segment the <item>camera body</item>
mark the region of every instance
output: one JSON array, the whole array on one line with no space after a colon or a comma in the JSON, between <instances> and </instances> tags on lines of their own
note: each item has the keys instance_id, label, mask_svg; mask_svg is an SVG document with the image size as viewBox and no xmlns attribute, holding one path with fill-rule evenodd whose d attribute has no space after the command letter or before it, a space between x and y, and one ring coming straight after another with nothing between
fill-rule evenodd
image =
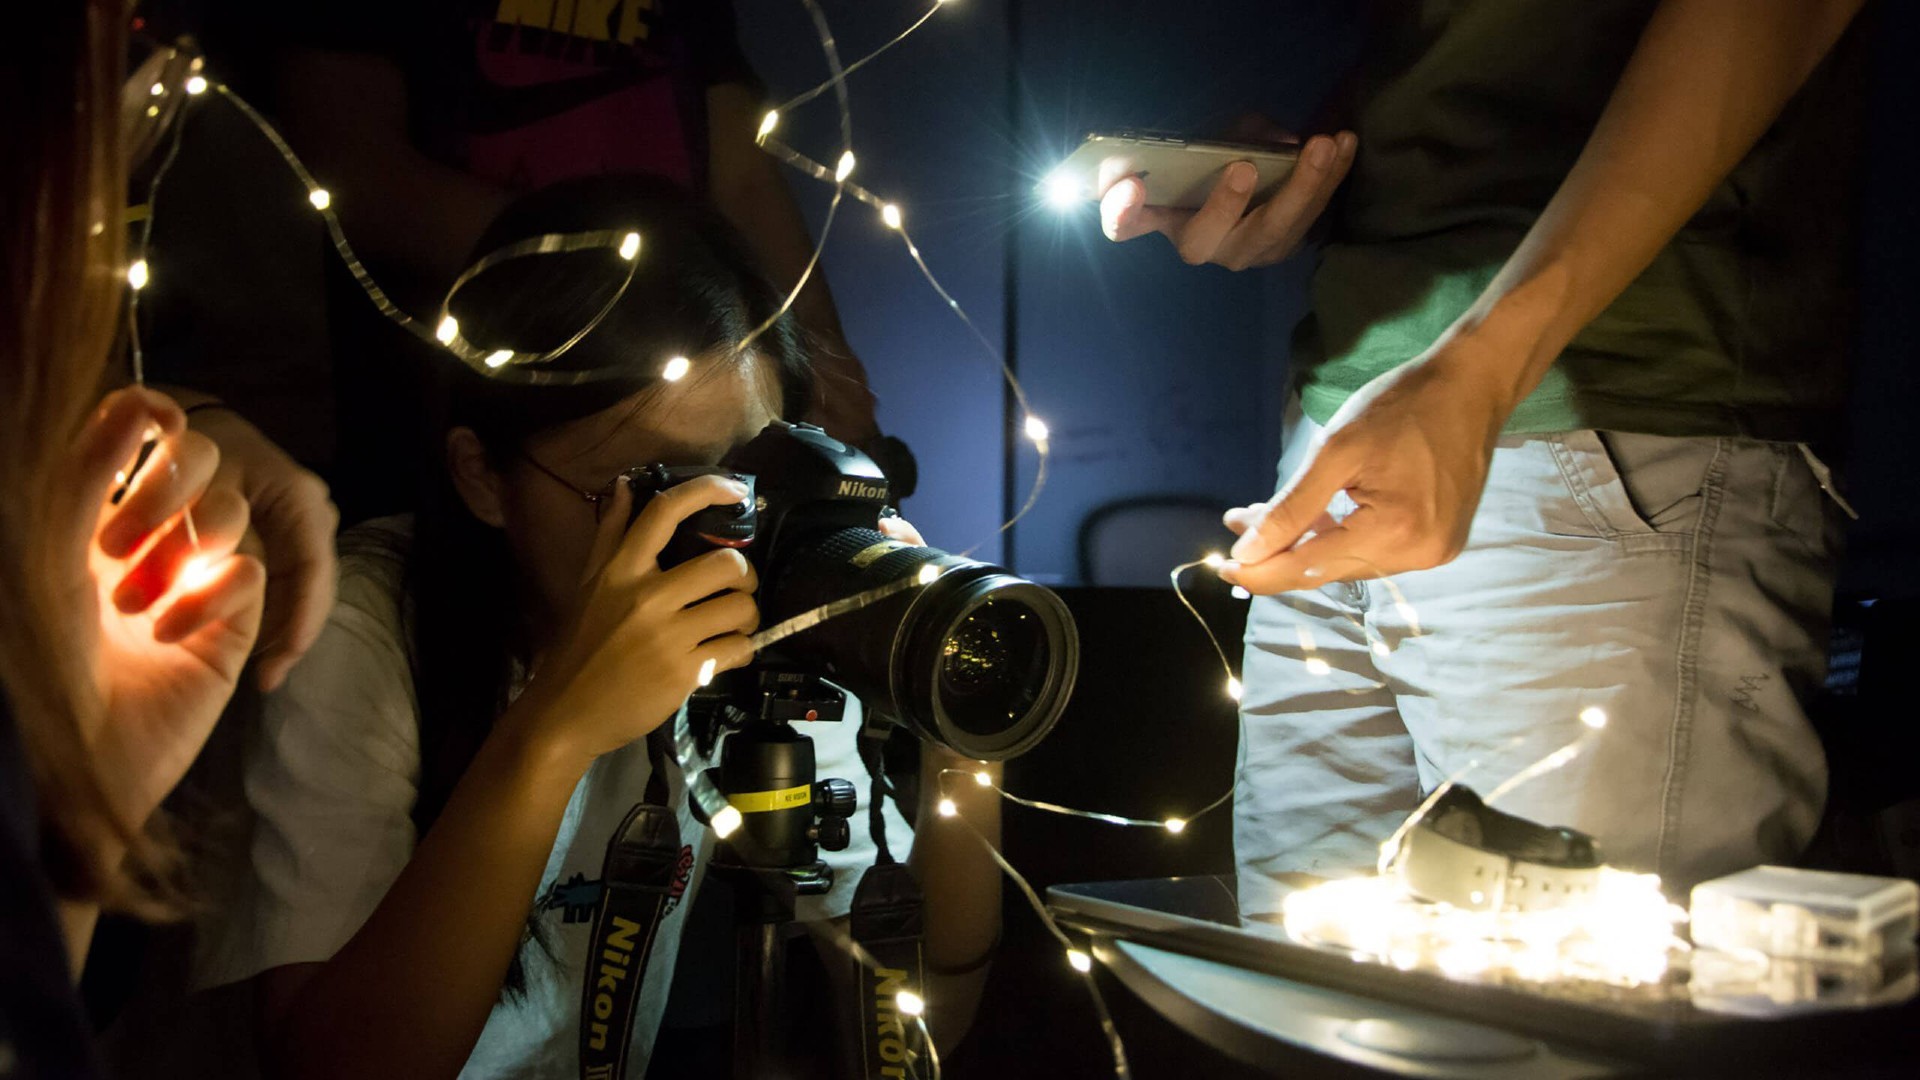
<instances>
[{"instance_id":1,"label":"camera body","mask_svg":"<svg viewBox=\"0 0 1920 1080\"><path fill-rule=\"evenodd\" d=\"M747 484L752 494L741 505L705 508L684 521L660 559L666 568L720 545L742 551L759 574L763 628L834 605L834 615L765 649L754 666L730 680L751 715L800 720L813 704L818 719L839 718L827 690L809 690L795 674L818 676L860 696L872 711L914 727L923 736L975 759L996 760L1020 754L1044 737L1063 710L1077 673L1078 637L1063 603L1052 592L985 563L892 539L877 528L890 499L887 478L871 459L812 425L776 421L718 466L651 466L628 473L636 513L657 492L697 476L721 474Z\"/></svg>"},{"instance_id":2,"label":"camera body","mask_svg":"<svg viewBox=\"0 0 1920 1080\"><path fill-rule=\"evenodd\" d=\"M637 515L652 495L683 482L706 475L722 475L748 487L749 498L739 505L707 507L683 521L659 560L666 569L716 547L730 547L744 552L763 578L773 570L785 548L800 542L797 538L849 529L875 529L888 505L889 487L886 477L868 456L839 442L814 425L776 421L721 466L683 466L651 465L626 474L635 496L633 513Z\"/></svg>"}]
</instances>

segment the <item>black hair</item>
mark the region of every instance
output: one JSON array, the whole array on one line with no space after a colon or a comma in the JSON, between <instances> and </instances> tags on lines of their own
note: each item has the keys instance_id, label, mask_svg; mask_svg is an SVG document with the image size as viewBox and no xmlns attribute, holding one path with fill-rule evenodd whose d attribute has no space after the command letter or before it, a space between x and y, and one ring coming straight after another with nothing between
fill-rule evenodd
<instances>
[{"instance_id":1,"label":"black hair","mask_svg":"<svg viewBox=\"0 0 1920 1080\"><path fill-rule=\"evenodd\" d=\"M593 380L570 385L529 385L488 377L448 357L433 392L434 461L443 461L446 433L459 426L475 432L496 469L510 467L530 437L607 409L658 383L665 359L681 355L714 364L741 362L734 346L771 319L750 353L771 360L780 377L785 415L797 419L812 391L810 367L799 327L789 313L774 319L785 297L759 272L742 239L718 214L670 183L649 177L600 177L558 184L517 200L491 225L477 245L474 259L537 235L627 229L643 237L632 280L603 321L550 366L559 370L593 373ZM518 576L503 534L472 515L444 466L427 469L405 575L421 760L418 797L411 813L419 835L426 835L507 703L516 666L528 661L527 634L517 603L500 602ZM588 323L618 288L627 268L610 249L509 259L477 276L456 293L449 307L466 339L482 349L541 351L556 347ZM525 968L517 954L504 987L509 996L525 991ZM537 945L538 938L536 911L528 926Z\"/></svg>"}]
</instances>

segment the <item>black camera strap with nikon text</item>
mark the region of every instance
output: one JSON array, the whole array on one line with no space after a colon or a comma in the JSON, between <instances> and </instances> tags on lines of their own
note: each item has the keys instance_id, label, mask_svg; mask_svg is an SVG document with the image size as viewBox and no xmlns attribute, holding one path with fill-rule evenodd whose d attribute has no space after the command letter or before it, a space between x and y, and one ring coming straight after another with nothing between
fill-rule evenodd
<instances>
[{"instance_id":1,"label":"black camera strap with nikon text","mask_svg":"<svg viewBox=\"0 0 1920 1080\"><path fill-rule=\"evenodd\" d=\"M678 902L684 884L683 849L677 813L668 804L666 736L658 729L648 737L650 773L643 802L633 807L610 839L603 864L603 888L585 958L582 988L579 1059L581 1080L621 1080L625 1077L635 1012L661 921Z\"/></svg>"},{"instance_id":2,"label":"black camera strap with nikon text","mask_svg":"<svg viewBox=\"0 0 1920 1080\"><path fill-rule=\"evenodd\" d=\"M850 911L850 935L860 948L853 959L860 1033L862 1080L902 1080L926 1053L920 1025L899 1014L895 997L902 990L924 995L924 899L919 885L910 868L894 859L886 842L883 806L888 787L881 758L881 741L864 733L858 742L872 782L869 812L870 831L877 850L877 862L860 877Z\"/></svg>"}]
</instances>

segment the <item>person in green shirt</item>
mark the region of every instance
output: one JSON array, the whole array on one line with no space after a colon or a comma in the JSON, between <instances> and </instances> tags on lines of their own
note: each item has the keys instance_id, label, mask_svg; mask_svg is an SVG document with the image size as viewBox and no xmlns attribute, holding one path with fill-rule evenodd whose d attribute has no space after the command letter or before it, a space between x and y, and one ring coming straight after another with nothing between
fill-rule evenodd
<instances>
[{"instance_id":1,"label":"person in green shirt","mask_svg":"<svg viewBox=\"0 0 1920 1080\"><path fill-rule=\"evenodd\" d=\"M1232 165L1199 211L1145 207L1140 183L1124 178L1103 194L1103 225L1112 240L1162 232L1186 261L1247 269L1291 255L1330 203L1309 315L1295 341L1297 408L1273 498L1226 512L1237 540L1221 577L1258 595L1249 622L1236 846L1243 873L1363 869L1423 791L1454 775L1485 792L1561 745L1578 745L1570 764L1503 797L1502 809L1594 833L1613 864L1662 873L1675 886L1800 852L1822 813L1827 772L1801 703L1822 677L1840 501L1814 448L1834 431L1844 389L1849 163L1858 133L1858 71L1841 40L1864 0L1403 0L1381 4L1379 36L1353 131L1308 140L1295 175L1276 197L1250 211L1251 165Z\"/></svg>"}]
</instances>

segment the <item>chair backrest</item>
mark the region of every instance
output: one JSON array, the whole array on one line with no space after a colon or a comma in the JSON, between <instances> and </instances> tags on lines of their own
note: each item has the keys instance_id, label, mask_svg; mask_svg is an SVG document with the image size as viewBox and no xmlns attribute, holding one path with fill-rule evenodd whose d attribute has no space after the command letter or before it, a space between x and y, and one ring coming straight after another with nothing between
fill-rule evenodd
<instances>
[{"instance_id":1,"label":"chair backrest","mask_svg":"<svg viewBox=\"0 0 1920 1080\"><path fill-rule=\"evenodd\" d=\"M1096 508L1083 519L1078 538L1079 573L1082 584L1093 586L1164 587L1172 567L1198 558L1210 550L1224 550L1231 539L1219 520L1227 501L1192 495L1160 495L1121 500Z\"/></svg>"}]
</instances>

